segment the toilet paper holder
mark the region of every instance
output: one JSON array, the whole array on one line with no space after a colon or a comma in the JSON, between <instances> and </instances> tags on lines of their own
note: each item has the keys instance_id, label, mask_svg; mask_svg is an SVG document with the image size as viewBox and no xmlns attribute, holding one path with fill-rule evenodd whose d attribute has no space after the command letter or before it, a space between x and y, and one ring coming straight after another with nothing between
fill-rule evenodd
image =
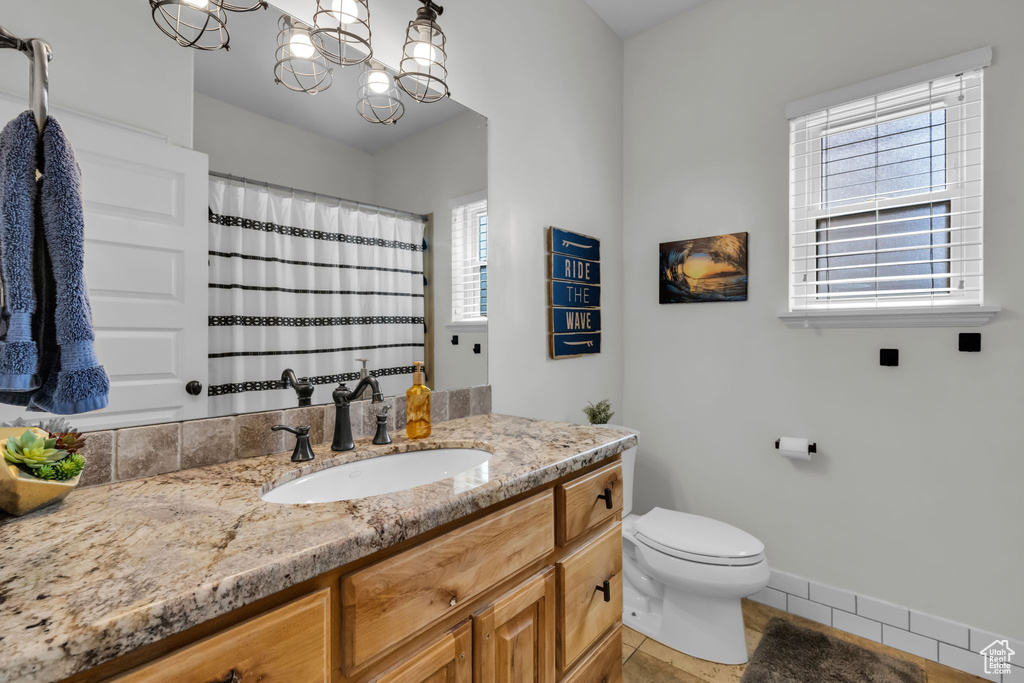
<instances>
[{"instance_id":1,"label":"toilet paper holder","mask_svg":"<svg viewBox=\"0 0 1024 683\"><path fill-rule=\"evenodd\" d=\"M809 443L808 448L808 453L817 453L816 447L816 443ZM780 443L781 439L776 439L775 444L775 448L778 449L780 448Z\"/></svg>"}]
</instances>

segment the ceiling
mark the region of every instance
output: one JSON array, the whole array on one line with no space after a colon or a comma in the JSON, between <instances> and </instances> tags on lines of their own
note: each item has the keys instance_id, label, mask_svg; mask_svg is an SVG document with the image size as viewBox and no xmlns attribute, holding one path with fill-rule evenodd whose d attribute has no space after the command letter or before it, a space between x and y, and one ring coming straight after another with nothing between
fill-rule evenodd
<instances>
[{"instance_id":1,"label":"ceiling","mask_svg":"<svg viewBox=\"0 0 1024 683\"><path fill-rule=\"evenodd\" d=\"M706 3L712 0L585 0L590 7L624 40L637 35L657 25Z\"/></svg>"},{"instance_id":2,"label":"ceiling","mask_svg":"<svg viewBox=\"0 0 1024 683\"><path fill-rule=\"evenodd\" d=\"M196 51L194 63L194 87L197 92L269 118L342 143L372 154L412 135L435 126L469 109L449 98L430 104L417 103L408 97L403 97L405 115L394 125L371 124L362 119L356 110L358 82L363 66L333 67L333 83L328 89L315 95L292 91L274 82L275 51L281 11L271 6L268 10L230 14L230 49L211 52Z\"/></svg>"}]
</instances>

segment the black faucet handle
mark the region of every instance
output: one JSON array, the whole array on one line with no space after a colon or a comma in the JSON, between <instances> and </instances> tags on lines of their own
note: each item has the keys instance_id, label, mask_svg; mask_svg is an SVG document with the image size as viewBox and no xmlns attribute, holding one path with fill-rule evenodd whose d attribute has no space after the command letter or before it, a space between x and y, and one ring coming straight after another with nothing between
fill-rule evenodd
<instances>
[{"instance_id":1,"label":"black faucet handle","mask_svg":"<svg viewBox=\"0 0 1024 683\"><path fill-rule=\"evenodd\" d=\"M311 426L305 425L294 428L284 425L277 425L272 427L272 431L286 431L296 435L296 443L291 458L292 462L305 462L313 460L315 456L311 447L309 434Z\"/></svg>"},{"instance_id":2,"label":"black faucet handle","mask_svg":"<svg viewBox=\"0 0 1024 683\"><path fill-rule=\"evenodd\" d=\"M272 431L286 431L298 436L309 436L310 426L306 425L295 428L284 425L277 425L271 428Z\"/></svg>"}]
</instances>

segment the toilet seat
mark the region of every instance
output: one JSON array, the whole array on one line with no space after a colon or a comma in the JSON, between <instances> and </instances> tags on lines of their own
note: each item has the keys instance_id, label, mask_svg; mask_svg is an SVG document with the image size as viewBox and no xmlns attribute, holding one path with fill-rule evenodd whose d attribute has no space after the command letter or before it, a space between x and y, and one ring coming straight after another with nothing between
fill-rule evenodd
<instances>
[{"instance_id":1,"label":"toilet seat","mask_svg":"<svg viewBox=\"0 0 1024 683\"><path fill-rule=\"evenodd\" d=\"M676 558L706 564L729 566L744 566L756 564L764 560L764 545L753 536L726 523L697 515L659 508L654 508L648 513L636 519L632 525L636 540L648 547Z\"/></svg>"}]
</instances>

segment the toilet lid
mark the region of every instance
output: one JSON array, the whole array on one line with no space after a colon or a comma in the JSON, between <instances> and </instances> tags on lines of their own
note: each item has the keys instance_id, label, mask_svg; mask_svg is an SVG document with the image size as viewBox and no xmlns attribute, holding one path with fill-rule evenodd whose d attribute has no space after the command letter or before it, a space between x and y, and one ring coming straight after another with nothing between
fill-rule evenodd
<instances>
[{"instance_id":1,"label":"toilet lid","mask_svg":"<svg viewBox=\"0 0 1024 683\"><path fill-rule=\"evenodd\" d=\"M633 527L637 540L654 549L676 557L702 563L722 565L753 565L764 559L764 545L755 537L726 523L696 515L658 508L654 509L636 520Z\"/></svg>"}]
</instances>

